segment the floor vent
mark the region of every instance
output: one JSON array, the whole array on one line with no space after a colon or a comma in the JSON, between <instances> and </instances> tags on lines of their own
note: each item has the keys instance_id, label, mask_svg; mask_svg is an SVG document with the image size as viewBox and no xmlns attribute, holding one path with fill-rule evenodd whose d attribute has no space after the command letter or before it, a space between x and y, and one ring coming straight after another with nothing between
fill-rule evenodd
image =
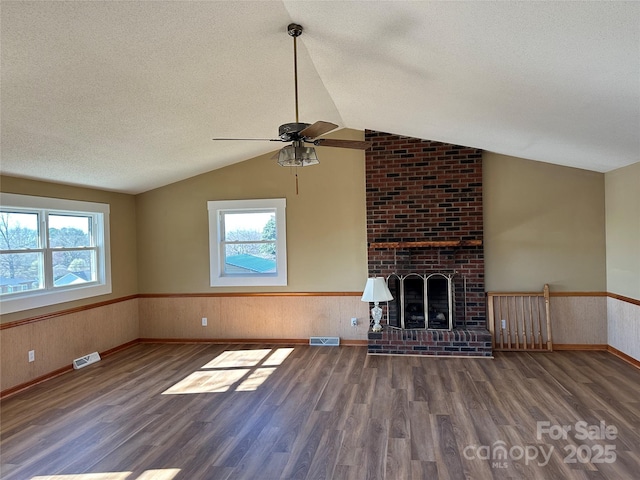
<instances>
[{"instance_id":1,"label":"floor vent","mask_svg":"<svg viewBox=\"0 0 640 480\"><path fill-rule=\"evenodd\" d=\"M339 337L310 337L310 345L319 346L339 346L340 342Z\"/></svg>"},{"instance_id":2,"label":"floor vent","mask_svg":"<svg viewBox=\"0 0 640 480\"><path fill-rule=\"evenodd\" d=\"M73 368L78 369L82 368L90 364L97 362L101 360L100 356L97 351L90 354L79 358L78 358L73 361Z\"/></svg>"}]
</instances>

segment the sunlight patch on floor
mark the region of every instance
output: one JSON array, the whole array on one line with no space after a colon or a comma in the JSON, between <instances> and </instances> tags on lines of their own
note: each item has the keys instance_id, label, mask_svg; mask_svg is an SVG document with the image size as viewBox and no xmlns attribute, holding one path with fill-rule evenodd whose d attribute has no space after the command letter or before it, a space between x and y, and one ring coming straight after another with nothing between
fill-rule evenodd
<instances>
[{"instance_id":1,"label":"sunlight patch on floor","mask_svg":"<svg viewBox=\"0 0 640 480\"><path fill-rule=\"evenodd\" d=\"M156 469L152 470L147 470L135 480L171 480L176 477L180 470L181 469Z\"/></svg>"},{"instance_id":2,"label":"sunlight patch on floor","mask_svg":"<svg viewBox=\"0 0 640 480\"><path fill-rule=\"evenodd\" d=\"M222 353L204 365L201 369L190 374L182 380L163 392L163 395L210 393L223 393L229 391L249 392L257 390L274 372L285 360L293 352L294 348L280 348L268 349L227 350Z\"/></svg>"},{"instance_id":3,"label":"sunlight patch on floor","mask_svg":"<svg viewBox=\"0 0 640 480\"><path fill-rule=\"evenodd\" d=\"M256 391L277 368L258 368L245 379L236 389L236 391Z\"/></svg>"},{"instance_id":4,"label":"sunlight patch on floor","mask_svg":"<svg viewBox=\"0 0 640 480\"><path fill-rule=\"evenodd\" d=\"M184 379L167 390L162 394L185 394L208 393L222 393L228 391L232 386L243 378L250 371L247 369L236 369L234 370L210 371L198 371L191 374Z\"/></svg>"},{"instance_id":5,"label":"sunlight patch on floor","mask_svg":"<svg viewBox=\"0 0 640 480\"><path fill-rule=\"evenodd\" d=\"M140 476L134 477L130 477L133 473L128 471L122 472L85 473L83 474L57 475L50 475L31 477L31 480L126 480L171 480L175 478L181 469L154 469L145 471Z\"/></svg>"},{"instance_id":6,"label":"sunlight patch on floor","mask_svg":"<svg viewBox=\"0 0 640 480\"><path fill-rule=\"evenodd\" d=\"M255 350L240 350L226 351L224 352L202 367L204 369L217 369L234 368L255 366L261 362L265 357L271 353L272 349L257 349Z\"/></svg>"},{"instance_id":7,"label":"sunlight patch on floor","mask_svg":"<svg viewBox=\"0 0 640 480\"><path fill-rule=\"evenodd\" d=\"M261 366L278 366L282 364L286 359L294 350L294 348L276 348L268 358L267 357Z\"/></svg>"}]
</instances>

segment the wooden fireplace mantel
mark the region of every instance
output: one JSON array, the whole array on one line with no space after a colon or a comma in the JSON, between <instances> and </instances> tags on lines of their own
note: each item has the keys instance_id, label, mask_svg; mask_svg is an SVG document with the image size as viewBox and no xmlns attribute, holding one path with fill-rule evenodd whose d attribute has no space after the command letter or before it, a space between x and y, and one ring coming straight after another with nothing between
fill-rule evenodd
<instances>
[{"instance_id":1,"label":"wooden fireplace mantel","mask_svg":"<svg viewBox=\"0 0 640 480\"><path fill-rule=\"evenodd\" d=\"M415 248L435 248L458 247L469 247L482 246L482 240L446 240L444 241L424 241L402 242L375 242L369 243L369 248L384 249Z\"/></svg>"}]
</instances>

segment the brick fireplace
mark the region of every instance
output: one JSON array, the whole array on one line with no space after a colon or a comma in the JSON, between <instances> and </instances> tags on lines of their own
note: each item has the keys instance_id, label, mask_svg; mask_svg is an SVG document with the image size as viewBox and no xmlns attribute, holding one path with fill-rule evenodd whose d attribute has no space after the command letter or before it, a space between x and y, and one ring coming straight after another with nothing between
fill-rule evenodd
<instances>
[{"instance_id":1,"label":"brick fireplace","mask_svg":"<svg viewBox=\"0 0 640 480\"><path fill-rule=\"evenodd\" d=\"M453 299L451 329L448 322L439 328L429 328L428 322L390 326L383 317L383 331L379 333L369 332L369 353L439 355L491 356L491 338L486 326L486 304L484 288L483 213L482 190L482 151L478 149L367 130L364 138L373 145L366 153L366 185L368 260L369 276L406 277L414 274L425 277L439 273L450 279Z\"/></svg>"}]
</instances>

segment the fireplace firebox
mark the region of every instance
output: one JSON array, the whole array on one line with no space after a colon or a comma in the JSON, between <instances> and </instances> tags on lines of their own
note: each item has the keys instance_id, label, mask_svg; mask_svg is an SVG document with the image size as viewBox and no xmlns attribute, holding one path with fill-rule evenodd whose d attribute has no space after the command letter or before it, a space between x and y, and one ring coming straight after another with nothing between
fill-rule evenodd
<instances>
[{"instance_id":1,"label":"fireplace firebox","mask_svg":"<svg viewBox=\"0 0 640 480\"><path fill-rule=\"evenodd\" d=\"M436 329L453 330L453 325L455 300L454 299L453 274L433 273L424 275L416 273L412 273L405 275L391 274L386 281L394 299L388 303L387 314L387 322L389 326L402 329Z\"/></svg>"}]
</instances>

